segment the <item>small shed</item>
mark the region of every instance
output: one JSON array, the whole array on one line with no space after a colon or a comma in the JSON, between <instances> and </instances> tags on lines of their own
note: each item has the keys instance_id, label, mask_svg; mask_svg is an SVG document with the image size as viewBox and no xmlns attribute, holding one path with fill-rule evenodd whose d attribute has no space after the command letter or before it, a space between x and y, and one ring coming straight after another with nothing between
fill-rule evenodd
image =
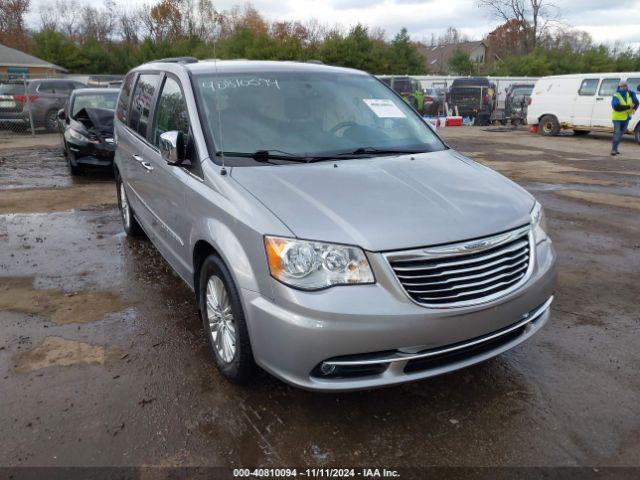
<instances>
[{"instance_id":1,"label":"small shed","mask_svg":"<svg viewBox=\"0 0 640 480\"><path fill-rule=\"evenodd\" d=\"M0 77L13 77L18 78L27 77L53 76L66 73L66 69L16 49L0 44Z\"/></svg>"}]
</instances>

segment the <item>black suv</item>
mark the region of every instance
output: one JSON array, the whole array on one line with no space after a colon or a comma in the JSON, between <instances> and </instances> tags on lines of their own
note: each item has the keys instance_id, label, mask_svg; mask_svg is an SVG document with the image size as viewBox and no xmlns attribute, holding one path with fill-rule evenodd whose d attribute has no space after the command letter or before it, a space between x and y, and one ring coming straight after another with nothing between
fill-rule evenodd
<instances>
[{"instance_id":1,"label":"black suv","mask_svg":"<svg viewBox=\"0 0 640 480\"><path fill-rule=\"evenodd\" d=\"M491 115L495 107L496 94L496 89L495 84L491 83L488 78L484 77L456 78L450 87L448 99L451 107L457 110L458 115L472 117L476 118L476 123L485 125L489 123Z\"/></svg>"}]
</instances>

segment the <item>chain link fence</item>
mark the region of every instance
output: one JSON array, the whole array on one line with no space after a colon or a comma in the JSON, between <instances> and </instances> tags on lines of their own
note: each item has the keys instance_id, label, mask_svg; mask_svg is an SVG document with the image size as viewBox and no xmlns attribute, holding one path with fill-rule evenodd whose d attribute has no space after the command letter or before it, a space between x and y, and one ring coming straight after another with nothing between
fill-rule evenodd
<instances>
[{"instance_id":1,"label":"chain link fence","mask_svg":"<svg viewBox=\"0 0 640 480\"><path fill-rule=\"evenodd\" d=\"M75 89L89 86L98 87L110 87L119 86L122 76L118 75L70 76L65 77L57 76L37 76L21 77L13 75L0 74L0 136L25 135L36 135L44 133L55 133L60 131L60 125L58 119L58 111L64 107L71 93Z\"/></svg>"},{"instance_id":2,"label":"chain link fence","mask_svg":"<svg viewBox=\"0 0 640 480\"><path fill-rule=\"evenodd\" d=\"M72 89L72 81L64 78L43 76L37 77L30 76L30 78L5 75L0 75L0 135L34 135L45 132L50 133L60 131L57 116L58 110L63 107Z\"/></svg>"}]
</instances>

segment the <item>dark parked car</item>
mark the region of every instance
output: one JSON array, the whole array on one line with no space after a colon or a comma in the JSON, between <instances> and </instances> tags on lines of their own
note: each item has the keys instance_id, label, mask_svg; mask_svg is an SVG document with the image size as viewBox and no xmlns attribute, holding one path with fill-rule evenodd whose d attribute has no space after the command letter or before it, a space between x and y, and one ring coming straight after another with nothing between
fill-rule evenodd
<instances>
[{"instance_id":1,"label":"dark parked car","mask_svg":"<svg viewBox=\"0 0 640 480\"><path fill-rule=\"evenodd\" d=\"M107 167L112 167L115 149L113 129L113 118L119 89L95 88L97 89L85 88L76 90L72 93L65 107L57 113L57 117L60 121L62 127L63 147L72 174L76 175L82 172L83 166L88 165Z\"/></svg>"},{"instance_id":2,"label":"dark parked car","mask_svg":"<svg viewBox=\"0 0 640 480\"><path fill-rule=\"evenodd\" d=\"M505 104L505 118L510 118L512 125L518 125L526 122L528 101L531 96L535 84L512 84L506 89Z\"/></svg>"},{"instance_id":3,"label":"dark parked car","mask_svg":"<svg viewBox=\"0 0 640 480\"><path fill-rule=\"evenodd\" d=\"M76 89L86 87L86 85L80 82L66 79L43 79L41 80L30 80L27 87L28 103L25 96L22 102L22 116L24 121L29 125L29 110L30 108L35 128L44 127L47 131L52 132L57 131L59 127L57 113L64 105L72 91Z\"/></svg>"},{"instance_id":4,"label":"dark parked car","mask_svg":"<svg viewBox=\"0 0 640 480\"><path fill-rule=\"evenodd\" d=\"M444 107L446 99L446 90L439 88L428 88L424 90L423 111L424 114L430 116L435 116L444 113Z\"/></svg>"},{"instance_id":5,"label":"dark parked car","mask_svg":"<svg viewBox=\"0 0 640 480\"><path fill-rule=\"evenodd\" d=\"M476 118L476 123L483 124L488 124L492 113L495 107L496 94L495 84L491 83L488 78L484 77L456 78L450 87L448 100L451 107L457 109L458 115L472 117Z\"/></svg>"},{"instance_id":6,"label":"dark parked car","mask_svg":"<svg viewBox=\"0 0 640 480\"><path fill-rule=\"evenodd\" d=\"M23 81L5 81L0 84L0 128L23 129L25 125L22 115L22 103L24 99L25 90Z\"/></svg>"}]
</instances>

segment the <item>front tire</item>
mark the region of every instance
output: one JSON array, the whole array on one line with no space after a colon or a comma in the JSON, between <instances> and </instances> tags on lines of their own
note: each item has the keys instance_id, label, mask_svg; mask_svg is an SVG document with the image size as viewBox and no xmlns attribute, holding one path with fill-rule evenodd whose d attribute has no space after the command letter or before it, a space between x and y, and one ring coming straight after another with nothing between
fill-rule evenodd
<instances>
[{"instance_id":1,"label":"front tire","mask_svg":"<svg viewBox=\"0 0 640 480\"><path fill-rule=\"evenodd\" d=\"M640 144L640 125L639 123L636 127L634 134L634 137L637 143Z\"/></svg>"},{"instance_id":2,"label":"front tire","mask_svg":"<svg viewBox=\"0 0 640 480\"><path fill-rule=\"evenodd\" d=\"M544 136L557 136L560 131L560 125L556 117L552 115L545 115L540 119L539 126L539 133Z\"/></svg>"},{"instance_id":3,"label":"front tire","mask_svg":"<svg viewBox=\"0 0 640 480\"><path fill-rule=\"evenodd\" d=\"M138 238L144 236L144 232L135 217L134 212L129 203L123 181L118 173L116 171L116 179L117 195L118 207L120 211L124 230L127 235L131 237Z\"/></svg>"},{"instance_id":4,"label":"front tire","mask_svg":"<svg viewBox=\"0 0 640 480\"><path fill-rule=\"evenodd\" d=\"M222 260L216 255L212 254L205 259L200 269L198 288L198 297L199 309L208 343L213 357L221 374L229 380L235 383L245 383L250 379L255 368L255 364L250 343L243 310L238 291L229 271Z\"/></svg>"},{"instance_id":5,"label":"front tire","mask_svg":"<svg viewBox=\"0 0 640 480\"><path fill-rule=\"evenodd\" d=\"M81 166L76 163L74 153L65 151L65 154L67 158L67 162L72 176L78 176L82 174L83 170Z\"/></svg>"}]
</instances>

